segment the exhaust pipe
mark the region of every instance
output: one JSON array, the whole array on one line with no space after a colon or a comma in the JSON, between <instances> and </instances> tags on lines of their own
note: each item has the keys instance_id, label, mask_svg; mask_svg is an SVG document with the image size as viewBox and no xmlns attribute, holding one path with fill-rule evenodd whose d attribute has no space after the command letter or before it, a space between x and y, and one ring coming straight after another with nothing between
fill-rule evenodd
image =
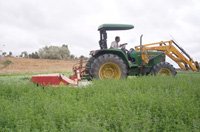
<instances>
[{"instance_id":1,"label":"exhaust pipe","mask_svg":"<svg viewBox=\"0 0 200 132\"><path fill-rule=\"evenodd\" d=\"M140 51L142 54L142 41L143 33L140 37Z\"/></svg>"}]
</instances>

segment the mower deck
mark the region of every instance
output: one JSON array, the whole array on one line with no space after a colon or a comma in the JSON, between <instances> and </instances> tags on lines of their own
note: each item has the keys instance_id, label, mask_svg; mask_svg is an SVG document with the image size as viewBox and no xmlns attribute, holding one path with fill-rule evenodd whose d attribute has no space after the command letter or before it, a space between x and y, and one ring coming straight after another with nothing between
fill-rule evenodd
<instances>
[{"instance_id":1,"label":"mower deck","mask_svg":"<svg viewBox=\"0 0 200 132\"><path fill-rule=\"evenodd\" d=\"M54 73L56 74L43 74L32 76L33 77L29 80L32 82L39 84L43 86L50 85L69 85L76 86L78 85L78 81L75 81L70 79L63 75L59 73Z\"/></svg>"}]
</instances>

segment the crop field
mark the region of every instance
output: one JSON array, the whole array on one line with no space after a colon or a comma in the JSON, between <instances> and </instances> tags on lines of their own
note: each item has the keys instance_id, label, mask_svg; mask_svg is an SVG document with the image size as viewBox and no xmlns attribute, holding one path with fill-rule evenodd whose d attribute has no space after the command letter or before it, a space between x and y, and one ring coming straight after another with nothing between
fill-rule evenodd
<instances>
[{"instance_id":1,"label":"crop field","mask_svg":"<svg viewBox=\"0 0 200 132\"><path fill-rule=\"evenodd\" d=\"M155 131L155 132L172 131L196 132L200 131L200 73L194 72L178 72L176 77L143 76L132 77L122 80L105 80L103 81L95 80L90 84L86 86L74 87L65 86L57 87L39 87L28 81L33 74L0 74L0 131L27 132L32 131L37 132L44 131L48 132L50 131L54 132L58 131L81 132L95 131L102 132L108 131L129 132L142 131L146 132ZM64 73L68 75L71 73Z\"/></svg>"}]
</instances>

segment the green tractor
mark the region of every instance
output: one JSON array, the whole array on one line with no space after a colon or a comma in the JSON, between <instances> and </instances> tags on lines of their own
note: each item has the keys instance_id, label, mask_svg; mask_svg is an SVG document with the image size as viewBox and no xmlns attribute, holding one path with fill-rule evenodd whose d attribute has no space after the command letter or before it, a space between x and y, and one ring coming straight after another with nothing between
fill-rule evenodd
<instances>
[{"instance_id":1,"label":"green tractor","mask_svg":"<svg viewBox=\"0 0 200 132\"><path fill-rule=\"evenodd\" d=\"M136 50L132 48L129 50L127 50L124 45L121 49L109 49L107 45L107 32L105 31L126 30L133 29L134 27L133 25L121 24L104 24L99 26L98 30L100 33L100 42L99 40L100 50L90 51L91 58L87 61L86 65L85 74L88 80L95 78L96 79L103 79L112 78L117 79L126 78L127 76L144 75L152 74L157 75L170 75L175 76L176 74L175 68L170 64L166 62L165 61L165 52L159 51L146 51L146 52L142 50L142 37L141 35L141 40L140 49ZM144 57L141 55L146 54L149 58L148 57L148 62L145 61L145 55Z\"/></svg>"}]
</instances>

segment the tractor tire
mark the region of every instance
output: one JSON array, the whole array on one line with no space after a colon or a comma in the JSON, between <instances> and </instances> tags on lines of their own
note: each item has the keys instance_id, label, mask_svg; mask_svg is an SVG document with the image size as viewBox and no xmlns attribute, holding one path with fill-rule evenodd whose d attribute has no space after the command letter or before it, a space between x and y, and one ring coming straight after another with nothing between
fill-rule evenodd
<instances>
[{"instance_id":1,"label":"tractor tire","mask_svg":"<svg viewBox=\"0 0 200 132\"><path fill-rule=\"evenodd\" d=\"M200 71L199 67L200 69L200 67L198 62L196 61L195 60L197 70Z\"/></svg>"},{"instance_id":2,"label":"tractor tire","mask_svg":"<svg viewBox=\"0 0 200 132\"><path fill-rule=\"evenodd\" d=\"M156 75L167 76L165 75L170 76L176 76L177 73L175 69L170 63L166 62L162 62L158 63L154 66L152 70L152 75L153 73L156 77Z\"/></svg>"},{"instance_id":3,"label":"tractor tire","mask_svg":"<svg viewBox=\"0 0 200 132\"><path fill-rule=\"evenodd\" d=\"M93 77L91 73L91 65L94 61L94 59L96 58L92 57L87 61L85 68L87 69L85 69L85 73L87 77L88 82L89 81L92 80L92 76Z\"/></svg>"},{"instance_id":4,"label":"tractor tire","mask_svg":"<svg viewBox=\"0 0 200 132\"><path fill-rule=\"evenodd\" d=\"M95 62L91 65L91 73L93 77L93 78L98 79L105 79L109 78L118 79L126 78L127 76L127 67L123 60L118 56L113 54L104 54L102 55L101 55L97 58L93 61Z\"/></svg>"},{"instance_id":5,"label":"tractor tire","mask_svg":"<svg viewBox=\"0 0 200 132\"><path fill-rule=\"evenodd\" d=\"M91 65L94 61L94 59L96 58L92 57L87 61L85 68L86 67L85 73L87 74L91 74Z\"/></svg>"}]
</instances>

